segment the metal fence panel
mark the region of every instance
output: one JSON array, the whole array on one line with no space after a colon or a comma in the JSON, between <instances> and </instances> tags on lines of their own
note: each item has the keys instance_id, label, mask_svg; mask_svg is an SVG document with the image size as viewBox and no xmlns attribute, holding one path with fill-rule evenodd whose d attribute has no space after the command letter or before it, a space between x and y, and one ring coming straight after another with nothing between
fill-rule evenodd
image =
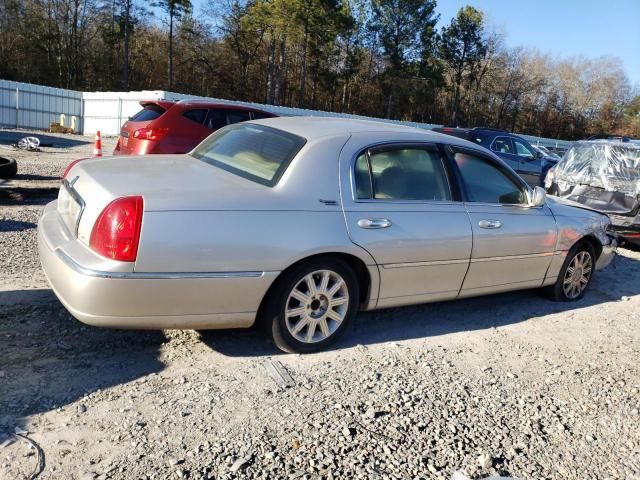
<instances>
[{"instance_id":1,"label":"metal fence panel","mask_svg":"<svg viewBox=\"0 0 640 480\"><path fill-rule=\"evenodd\" d=\"M91 136L99 129L103 135L117 135L125 120L140 110L139 102L145 100L162 100L177 101L187 99L196 99L231 104L240 104L266 110L282 116L316 116L370 120L426 129L430 129L441 125L374 118L357 115L260 104L207 97L202 97L158 90L123 92L80 92L4 80L0 80L0 126L13 128L48 129L51 122L59 122L61 113L65 115L65 126L71 126L71 117L76 116L76 132ZM567 149L573 142L525 135L520 135L535 145L542 145L558 149Z\"/></svg>"},{"instance_id":2,"label":"metal fence panel","mask_svg":"<svg viewBox=\"0 0 640 480\"><path fill-rule=\"evenodd\" d=\"M61 114L64 114L65 126L71 126L72 117L76 116L76 129L78 133L82 132L82 92L4 80L0 80L0 126L16 128L38 129L47 130L52 122L60 122Z\"/></svg>"}]
</instances>

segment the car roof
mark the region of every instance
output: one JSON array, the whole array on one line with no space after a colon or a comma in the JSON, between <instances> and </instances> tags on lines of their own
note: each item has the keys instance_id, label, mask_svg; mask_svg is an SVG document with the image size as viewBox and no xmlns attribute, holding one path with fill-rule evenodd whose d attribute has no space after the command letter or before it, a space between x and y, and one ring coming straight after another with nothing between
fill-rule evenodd
<instances>
[{"instance_id":1,"label":"car roof","mask_svg":"<svg viewBox=\"0 0 640 480\"><path fill-rule=\"evenodd\" d=\"M263 109L245 105L231 103L210 101L204 100L181 100L175 103L178 106L189 108L194 107L221 108L237 110L258 111L268 113L272 113Z\"/></svg>"},{"instance_id":2,"label":"car roof","mask_svg":"<svg viewBox=\"0 0 640 480\"><path fill-rule=\"evenodd\" d=\"M343 118L300 116L290 116L256 120L251 122L280 129L310 140L323 137L342 136L346 134L384 132L392 133L397 132L418 133L428 137L433 141L452 143L469 143L465 141L456 142L451 139L459 140L454 137L423 129L380 121Z\"/></svg>"}]
</instances>

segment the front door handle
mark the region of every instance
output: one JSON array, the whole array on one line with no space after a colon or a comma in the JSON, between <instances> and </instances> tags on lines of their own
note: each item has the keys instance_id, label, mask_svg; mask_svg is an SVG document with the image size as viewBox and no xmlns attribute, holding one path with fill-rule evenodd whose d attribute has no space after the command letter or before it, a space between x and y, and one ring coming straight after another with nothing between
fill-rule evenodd
<instances>
[{"instance_id":1,"label":"front door handle","mask_svg":"<svg viewBox=\"0 0 640 480\"><path fill-rule=\"evenodd\" d=\"M498 220L479 220L478 224L480 228L489 229L496 229L501 227L502 223Z\"/></svg>"},{"instance_id":2,"label":"front door handle","mask_svg":"<svg viewBox=\"0 0 640 480\"><path fill-rule=\"evenodd\" d=\"M357 223L359 227L367 229L375 229L386 228L390 227L392 223L390 220L383 218L377 218L375 219L360 219Z\"/></svg>"}]
</instances>

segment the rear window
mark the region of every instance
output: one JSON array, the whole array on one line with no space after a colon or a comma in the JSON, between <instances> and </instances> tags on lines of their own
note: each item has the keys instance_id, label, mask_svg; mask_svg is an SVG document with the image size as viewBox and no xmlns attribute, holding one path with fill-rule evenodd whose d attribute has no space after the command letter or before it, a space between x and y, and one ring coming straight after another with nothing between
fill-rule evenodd
<instances>
[{"instance_id":1,"label":"rear window","mask_svg":"<svg viewBox=\"0 0 640 480\"><path fill-rule=\"evenodd\" d=\"M160 117L166 110L158 105L147 105L141 110L130 118L130 121L136 122L140 122L151 121L156 119Z\"/></svg>"},{"instance_id":2,"label":"rear window","mask_svg":"<svg viewBox=\"0 0 640 480\"><path fill-rule=\"evenodd\" d=\"M303 138L274 128L251 124L242 125L238 124L221 129L212 135L195 149L190 155L203 161L248 179L267 186L275 186L292 160L306 142Z\"/></svg>"}]
</instances>

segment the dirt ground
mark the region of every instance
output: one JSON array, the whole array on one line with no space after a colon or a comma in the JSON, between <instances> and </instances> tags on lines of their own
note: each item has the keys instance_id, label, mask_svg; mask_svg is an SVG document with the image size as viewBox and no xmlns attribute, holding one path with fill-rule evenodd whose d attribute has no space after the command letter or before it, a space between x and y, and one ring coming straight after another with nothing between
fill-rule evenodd
<instances>
[{"instance_id":1,"label":"dirt ground","mask_svg":"<svg viewBox=\"0 0 640 480\"><path fill-rule=\"evenodd\" d=\"M0 479L277 478L451 478L456 470L474 479L496 474L524 479L640 479L640 252L621 248L613 265L598 274L583 300L572 303L553 303L530 291L359 314L354 326L330 351L306 356L282 354L257 330L140 332L92 328L72 319L50 291L38 264L35 231L40 210L56 196L61 173L71 160L91 155L92 139L78 136L46 135L49 146L39 153L9 151L4 148L24 133L0 130L0 156L11 155L19 161L19 178L0 186ZM281 364L292 377L288 386L279 386L268 373L271 363ZM103 139L105 153L111 153L115 139Z\"/></svg>"}]
</instances>

